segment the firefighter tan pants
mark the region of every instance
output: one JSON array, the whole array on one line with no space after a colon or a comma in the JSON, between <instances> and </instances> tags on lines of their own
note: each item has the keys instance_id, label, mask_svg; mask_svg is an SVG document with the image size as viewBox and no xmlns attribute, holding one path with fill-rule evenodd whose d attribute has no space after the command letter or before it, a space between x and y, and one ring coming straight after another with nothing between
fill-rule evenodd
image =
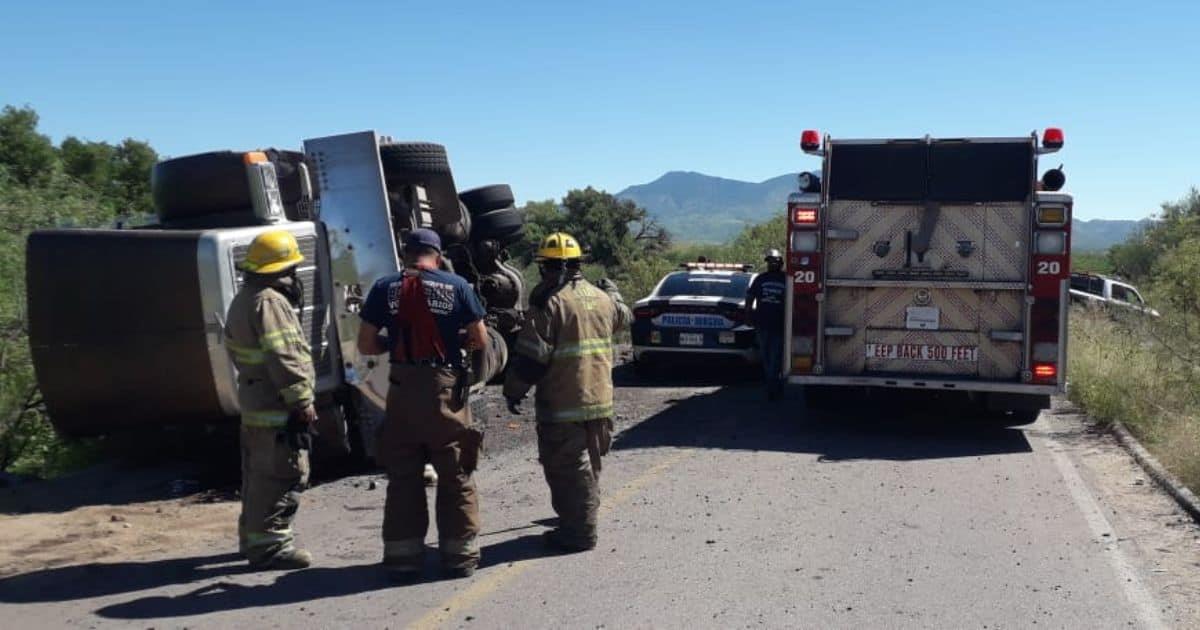
<instances>
[{"instance_id":1,"label":"firefighter tan pants","mask_svg":"<svg viewBox=\"0 0 1200 630\"><path fill-rule=\"evenodd\" d=\"M267 563L278 554L292 549L294 537L291 526L299 505L299 494L307 484L309 473L308 452L292 449L283 437L282 429L242 426L241 431L242 510L239 520L239 546L244 556L253 564Z\"/></svg>"},{"instance_id":2,"label":"firefighter tan pants","mask_svg":"<svg viewBox=\"0 0 1200 630\"><path fill-rule=\"evenodd\" d=\"M599 476L601 468L600 456L607 454L611 445L612 419L598 419L584 422L538 423L537 428L539 457L551 494L552 506L559 518L559 529L563 540L573 545L588 546L595 545L597 538L597 517L600 504Z\"/></svg>"},{"instance_id":3,"label":"firefighter tan pants","mask_svg":"<svg viewBox=\"0 0 1200 630\"><path fill-rule=\"evenodd\" d=\"M472 474L477 466L483 435L474 428L466 399L458 400L455 395L458 374L454 369L394 364L391 368L386 420L381 430L379 456L389 478L384 514L383 531L385 564L413 569L420 569L429 522L423 473L425 462L430 463L438 474L435 511L442 564L449 568L476 567L480 554L477 537L480 530L478 497Z\"/></svg>"}]
</instances>

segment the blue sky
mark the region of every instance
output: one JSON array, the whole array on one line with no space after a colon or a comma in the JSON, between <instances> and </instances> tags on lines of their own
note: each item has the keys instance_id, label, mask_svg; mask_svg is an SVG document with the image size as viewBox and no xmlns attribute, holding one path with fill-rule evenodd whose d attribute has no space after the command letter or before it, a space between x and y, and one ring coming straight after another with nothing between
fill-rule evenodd
<instances>
[{"instance_id":1,"label":"blue sky","mask_svg":"<svg viewBox=\"0 0 1200 630\"><path fill-rule=\"evenodd\" d=\"M1064 162L1079 218L1141 218L1200 182L1200 2L1132 2L1101 9L1091 3L955 2L902 3L702 2L662 4L647 2L293 2L17 2L6 5L0 25L0 103L32 105L42 116L42 129L58 141L68 133L95 140L144 139L169 156L222 148L295 147L306 137L372 128L399 138L445 143L460 187L508 181L522 200L558 197L570 188L592 185L612 191L651 180L671 169L756 181L817 165L796 146L801 129L817 128L843 137L1019 135L1054 124L1066 129L1067 147L1052 160Z\"/></svg>"}]
</instances>

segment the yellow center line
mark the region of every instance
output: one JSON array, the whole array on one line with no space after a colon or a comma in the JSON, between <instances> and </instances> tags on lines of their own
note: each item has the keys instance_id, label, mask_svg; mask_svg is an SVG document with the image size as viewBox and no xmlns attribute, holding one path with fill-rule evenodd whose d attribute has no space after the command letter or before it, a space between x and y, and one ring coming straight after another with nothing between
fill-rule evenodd
<instances>
[{"instance_id":1,"label":"yellow center line","mask_svg":"<svg viewBox=\"0 0 1200 630\"><path fill-rule=\"evenodd\" d=\"M455 594L409 625L409 629L422 630L437 628L483 600L493 593L525 572L541 560L532 560L511 564L495 569L462 591ZM664 471L688 455L691 451L683 448L666 457L626 484L614 494L604 497L599 513L605 515L614 508L626 502Z\"/></svg>"}]
</instances>

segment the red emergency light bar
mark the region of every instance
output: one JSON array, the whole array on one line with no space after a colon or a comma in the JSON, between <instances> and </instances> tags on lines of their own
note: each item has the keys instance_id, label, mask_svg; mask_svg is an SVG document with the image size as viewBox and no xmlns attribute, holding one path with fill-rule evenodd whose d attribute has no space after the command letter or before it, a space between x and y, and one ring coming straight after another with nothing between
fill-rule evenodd
<instances>
[{"instance_id":1,"label":"red emergency light bar","mask_svg":"<svg viewBox=\"0 0 1200 630\"><path fill-rule=\"evenodd\" d=\"M1047 149L1061 149L1064 144L1064 134L1062 128L1050 127L1044 130L1042 141L1043 147Z\"/></svg>"},{"instance_id":2,"label":"red emergency light bar","mask_svg":"<svg viewBox=\"0 0 1200 630\"><path fill-rule=\"evenodd\" d=\"M734 263L693 262L685 262L680 264L680 267L689 270L717 270L740 271L748 271L753 270L754 265L750 264Z\"/></svg>"},{"instance_id":3,"label":"red emergency light bar","mask_svg":"<svg viewBox=\"0 0 1200 630\"><path fill-rule=\"evenodd\" d=\"M803 151L808 152L818 151L820 149L821 139L819 132L816 130L803 130L801 137L801 147Z\"/></svg>"}]
</instances>

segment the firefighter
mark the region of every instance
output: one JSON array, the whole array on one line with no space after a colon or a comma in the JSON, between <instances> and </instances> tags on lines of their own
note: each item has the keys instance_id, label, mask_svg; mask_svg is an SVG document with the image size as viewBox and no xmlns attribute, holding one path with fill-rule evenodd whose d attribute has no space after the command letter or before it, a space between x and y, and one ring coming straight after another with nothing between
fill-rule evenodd
<instances>
[{"instance_id":1,"label":"firefighter","mask_svg":"<svg viewBox=\"0 0 1200 630\"><path fill-rule=\"evenodd\" d=\"M299 569L311 566L312 554L295 547L291 526L298 508L298 495L307 484L309 472L308 450L311 446L311 428L317 417L314 407L314 376L310 350L294 310L303 304L303 286L295 272L304 259L294 236L286 230L271 230L258 235L252 242L240 267L245 273L245 282L230 304L226 319L225 336L226 348L237 368L238 396L241 413L242 510L239 522L239 546L252 567L259 569Z\"/></svg>"},{"instance_id":2,"label":"firefighter","mask_svg":"<svg viewBox=\"0 0 1200 630\"><path fill-rule=\"evenodd\" d=\"M745 303L748 321L754 326L761 355L767 398L772 401L781 398L783 390L782 361L785 308L786 275L783 269L783 258L778 249L770 249L763 258L767 265L767 271L757 275L747 291Z\"/></svg>"},{"instance_id":3,"label":"firefighter","mask_svg":"<svg viewBox=\"0 0 1200 630\"><path fill-rule=\"evenodd\" d=\"M478 499L473 478L483 435L473 425L467 398L468 378L465 352L485 347L487 335L483 320L485 312L472 287L460 276L441 270L441 240L433 230L415 229L406 237L404 247L405 270L376 281L362 307L358 349L365 354L389 354L390 368L385 420L379 436L379 458L389 477L382 532L384 544L383 564L396 580L417 578L423 565L424 541L429 522L423 476L425 464L431 463L437 474L436 518L443 572L449 577L472 576L480 560Z\"/></svg>"},{"instance_id":4,"label":"firefighter","mask_svg":"<svg viewBox=\"0 0 1200 630\"><path fill-rule=\"evenodd\" d=\"M539 457L551 494L552 505L559 518L558 527L543 534L546 545L555 550L569 552L590 550L596 546L601 458L611 447L613 407L613 333L627 326L633 317L613 282L604 279L594 286L584 279L581 270L582 251L576 239L565 233L555 233L544 238L536 255L542 281L531 291L529 317L520 333L503 390L510 412L520 414L520 403L530 389L536 385L535 407Z\"/></svg>"}]
</instances>

